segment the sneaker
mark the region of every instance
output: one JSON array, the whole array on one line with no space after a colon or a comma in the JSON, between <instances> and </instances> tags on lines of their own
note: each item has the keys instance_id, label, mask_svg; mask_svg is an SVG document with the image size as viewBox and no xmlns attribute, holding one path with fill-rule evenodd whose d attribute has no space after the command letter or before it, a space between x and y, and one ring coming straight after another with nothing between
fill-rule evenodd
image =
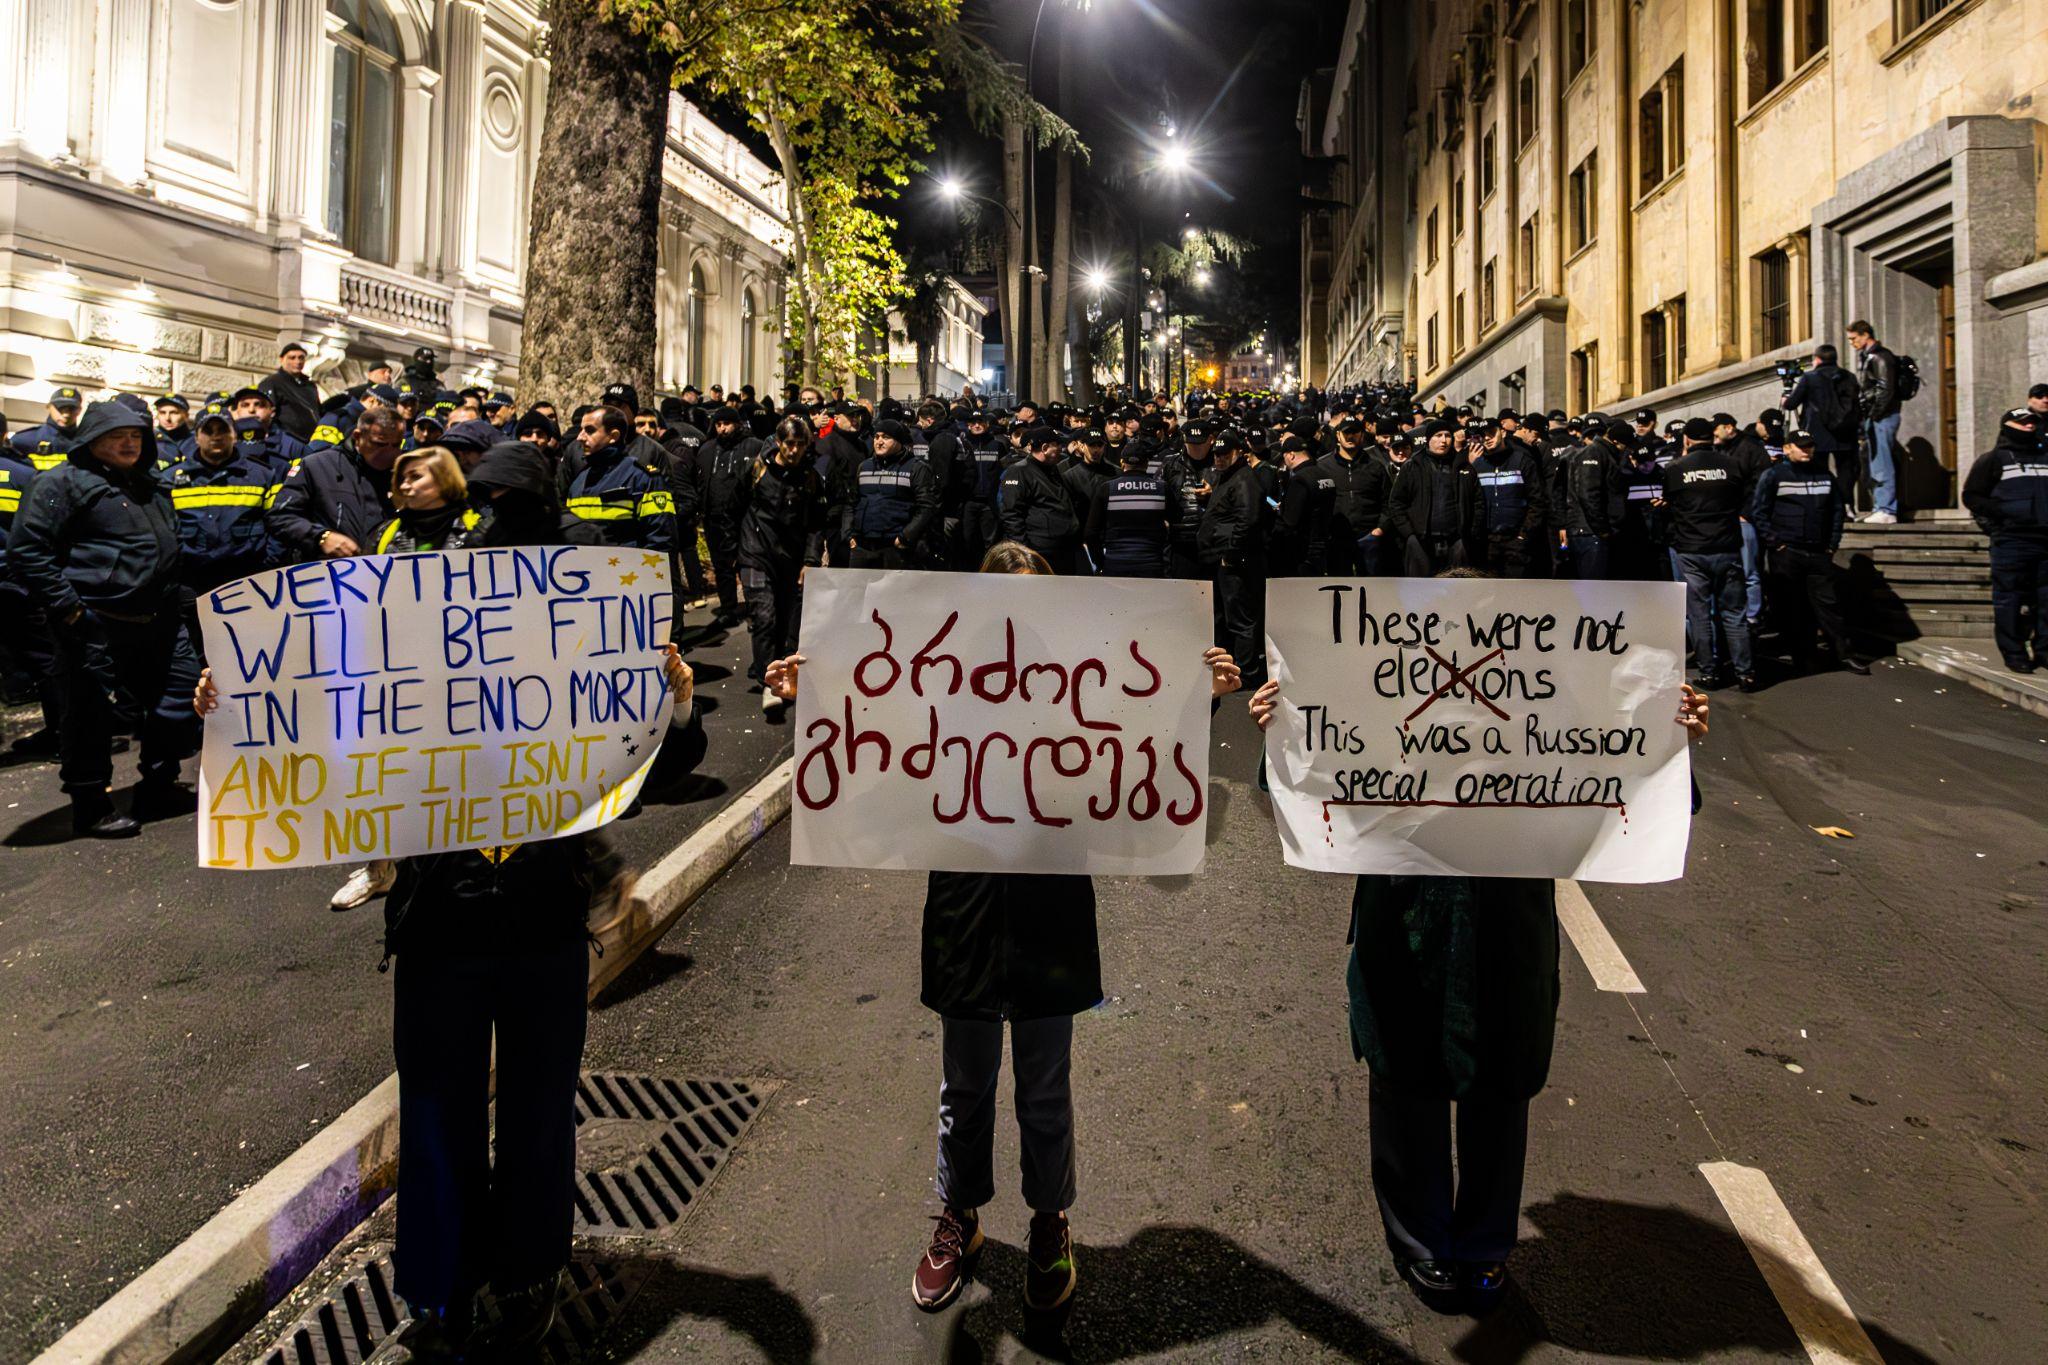
<instances>
[{"instance_id":1,"label":"sneaker","mask_svg":"<svg viewBox=\"0 0 2048 1365\"><path fill-rule=\"evenodd\" d=\"M761 708L764 714L772 715L778 713L788 704L786 700L775 693L764 688L761 695Z\"/></svg>"},{"instance_id":2,"label":"sneaker","mask_svg":"<svg viewBox=\"0 0 2048 1365\"><path fill-rule=\"evenodd\" d=\"M1870 676L1871 672L1868 664L1850 655L1842 655L1839 660L1841 668L1845 671L1858 676Z\"/></svg>"},{"instance_id":3,"label":"sneaker","mask_svg":"<svg viewBox=\"0 0 2048 1365\"><path fill-rule=\"evenodd\" d=\"M396 883L396 863L388 860L379 860L354 869L330 900L330 909L339 911L358 908L373 898L387 894Z\"/></svg>"},{"instance_id":4,"label":"sneaker","mask_svg":"<svg viewBox=\"0 0 2048 1365\"><path fill-rule=\"evenodd\" d=\"M913 1300L920 1309L934 1313L957 1298L971 1271L971 1263L981 1250L984 1239L975 1210L956 1210L948 1205L935 1219L936 1226L930 1243L913 1274Z\"/></svg>"},{"instance_id":5,"label":"sneaker","mask_svg":"<svg viewBox=\"0 0 2048 1365\"><path fill-rule=\"evenodd\" d=\"M1026 1307L1039 1313L1057 1309L1071 1297L1077 1281L1070 1226L1064 1212L1040 1212L1033 1215L1027 1239L1024 1296Z\"/></svg>"},{"instance_id":6,"label":"sneaker","mask_svg":"<svg viewBox=\"0 0 2048 1365\"><path fill-rule=\"evenodd\" d=\"M1881 511L1873 511L1863 519L1863 524L1870 525L1889 525L1898 524L1899 518L1893 513Z\"/></svg>"}]
</instances>

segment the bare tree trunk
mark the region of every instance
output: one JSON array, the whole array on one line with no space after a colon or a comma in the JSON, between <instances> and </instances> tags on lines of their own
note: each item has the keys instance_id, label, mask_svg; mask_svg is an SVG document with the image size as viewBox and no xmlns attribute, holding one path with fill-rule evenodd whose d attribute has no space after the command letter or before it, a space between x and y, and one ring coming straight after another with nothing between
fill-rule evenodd
<instances>
[{"instance_id":1,"label":"bare tree trunk","mask_svg":"<svg viewBox=\"0 0 2048 1365\"><path fill-rule=\"evenodd\" d=\"M789 211L792 268L790 286L799 306L799 369L802 384L818 384L819 328L820 302L809 252L810 223L803 194L801 167L791 138L779 112L773 85L769 86L769 135L784 179Z\"/></svg>"},{"instance_id":2,"label":"bare tree trunk","mask_svg":"<svg viewBox=\"0 0 2048 1365\"><path fill-rule=\"evenodd\" d=\"M672 66L621 25L602 21L594 4L568 3L550 6L552 76L531 207L519 389L526 399L553 399L565 408L593 397L607 384L625 379L650 394L656 378L656 299L663 158Z\"/></svg>"},{"instance_id":3,"label":"bare tree trunk","mask_svg":"<svg viewBox=\"0 0 2048 1365\"><path fill-rule=\"evenodd\" d=\"M1047 378L1045 393L1050 401L1065 402L1068 396L1064 359L1065 345L1070 327L1072 236L1071 153L1062 146L1054 153L1056 166L1052 258L1050 268L1050 298L1044 331L1044 358L1037 370Z\"/></svg>"},{"instance_id":4,"label":"bare tree trunk","mask_svg":"<svg viewBox=\"0 0 2048 1365\"><path fill-rule=\"evenodd\" d=\"M920 401L934 394L936 390L934 347L929 337L919 337L916 343L916 369L918 388L918 397Z\"/></svg>"},{"instance_id":5,"label":"bare tree trunk","mask_svg":"<svg viewBox=\"0 0 2048 1365\"><path fill-rule=\"evenodd\" d=\"M1017 347L1020 334L1021 309L1028 304L1029 293L1019 287L1024 259L1023 197L1022 192L1023 159L1027 154L1023 124L1010 118L1003 127L1003 202L1006 211L1000 255L1002 278L999 299L1003 305L1003 330L1006 365L1006 386L1013 394L1017 393L1016 381L1020 371Z\"/></svg>"}]
</instances>

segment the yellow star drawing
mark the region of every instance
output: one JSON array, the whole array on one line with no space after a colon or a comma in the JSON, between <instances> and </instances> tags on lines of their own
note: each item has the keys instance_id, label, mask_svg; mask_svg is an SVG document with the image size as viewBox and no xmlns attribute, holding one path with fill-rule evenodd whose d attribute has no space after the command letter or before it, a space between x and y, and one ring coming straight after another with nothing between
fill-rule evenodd
<instances>
[{"instance_id":1,"label":"yellow star drawing","mask_svg":"<svg viewBox=\"0 0 2048 1365\"><path fill-rule=\"evenodd\" d=\"M610 557L607 563L611 566L615 566L619 565L620 561L619 557Z\"/></svg>"},{"instance_id":2,"label":"yellow star drawing","mask_svg":"<svg viewBox=\"0 0 2048 1365\"><path fill-rule=\"evenodd\" d=\"M643 553L643 565L651 567L661 564L662 556L656 553Z\"/></svg>"},{"instance_id":3,"label":"yellow star drawing","mask_svg":"<svg viewBox=\"0 0 2048 1365\"><path fill-rule=\"evenodd\" d=\"M627 572L620 575L620 582L622 586L631 586L637 581L637 574L633 572Z\"/></svg>"}]
</instances>

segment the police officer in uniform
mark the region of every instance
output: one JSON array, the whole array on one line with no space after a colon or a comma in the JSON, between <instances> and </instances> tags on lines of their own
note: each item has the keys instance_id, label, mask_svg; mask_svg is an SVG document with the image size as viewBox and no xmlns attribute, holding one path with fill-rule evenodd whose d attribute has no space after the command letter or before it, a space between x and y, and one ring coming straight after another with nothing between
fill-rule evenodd
<instances>
[{"instance_id":1,"label":"police officer in uniform","mask_svg":"<svg viewBox=\"0 0 2048 1365\"><path fill-rule=\"evenodd\" d=\"M1794 664L1804 672L1811 667L1816 623L1845 670L1867 676L1870 669L1854 656L1837 593L1838 570L1833 559L1840 541L1847 510L1847 497L1818 451L1815 434L1801 429L1785 433L1783 449L1786 458L1764 470L1757 480L1749 522L1767 556L1771 600L1782 617L1781 633L1790 643Z\"/></svg>"},{"instance_id":2,"label":"police officer in uniform","mask_svg":"<svg viewBox=\"0 0 2048 1365\"><path fill-rule=\"evenodd\" d=\"M1072 429L1063 434L1067 439L1067 456L1060 470L1060 476L1068 491L1077 521L1083 526L1083 548L1091 546L1085 535L1085 526L1098 489L1113 481L1119 472L1118 467L1106 458L1107 439L1103 432L1090 429ZM1100 565L1084 558L1080 566L1085 572L1100 572Z\"/></svg>"},{"instance_id":3,"label":"police officer in uniform","mask_svg":"<svg viewBox=\"0 0 2048 1365\"><path fill-rule=\"evenodd\" d=\"M936 483L928 465L910 452L910 428L896 419L884 419L875 426L873 453L859 465L856 490L841 533L851 552L851 568L907 569L923 567L923 539L939 521L940 507Z\"/></svg>"},{"instance_id":4,"label":"police officer in uniform","mask_svg":"<svg viewBox=\"0 0 2048 1365\"><path fill-rule=\"evenodd\" d=\"M56 655L45 613L27 591L7 570L6 542L23 500L37 474L33 466L13 452L12 447L0 441L0 673L26 681L34 689L43 713L43 729L15 740L10 748L19 755L43 758L57 754L64 691L56 675Z\"/></svg>"},{"instance_id":5,"label":"police officer in uniform","mask_svg":"<svg viewBox=\"0 0 2048 1365\"><path fill-rule=\"evenodd\" d=\"M1211 446L1209 490L1198 533L1198 553L1214 584L1215 644L1230 651L1245 679L1254 685L1264 680L1264 607L1266 572L1266 507L1255 473L1244 460L1245 437L1232 427L1215 434Z\"/></svg>"},{"instance_id":6,"label":"police officer in uniform","mask_svg":"<svg viewBox=\"0 0 2048 1365\"><path fill-rule=\"evenodd\" d=\"M388 409L371 409L359 418L351 436L343 443L308 455L284 475L273 496L268 523L271 536L288 558L299 561L369 553L376 530L391 518L390 471L405 438L399 415Z\"/></svg>"},{"instance_id":7,"label":"police officer in uniform","mask_svg":"<svg viewBox=\"0 0 2048 1365\"><path fill-rule=\"evenodd\" d=\"M942 509L953 507L958 520L958 556L953 565L961 570L973 570L998 536L997 496L1006 459L1005 442L993 432L991 416L985 409L975 408L966 418L964 436L956 436L952 448L942 453L939 442L934 444L935 473L942 474Z\"/></svg>"},{"instance_id":8,"label":"police officer in uniform","mask_svg":"<svg viewBox=\"0 0 2048 1365\"><path fill-rule=\"evenodd\" d=\"M53 390L48 401L46 421L16 433L9 439L14 452L39 472L62 464L70 442L75 435L82 404L81 392L73 386L61 386Z\"/></svg>"},{"instance_id":9,"label":"police officer in uniform","mask_svg":"<svg viewBox=\"0 0 2048 1365\"><path fill-rule=\"evenodd\" d=\"M1096 485L1090 502L1084 537L1101 573L1113 576L1160 578L1166 576L1171 506L1163 480L1145 469L1148 451L1142 444L1124 443L1124 467L1120 472Z\"/></svg>"},{"instance_id":10,"label":"police officer in uniform","mask_svg":"<svg viewBox=\"0 0 2048 1365\"><path fill-rule=\"evenodd\" d=\"M1404 463L1392 486L1385 512L1385 528L1406 577L1432 577L1447 569L1472 566L1484 541L1485 507L1469 464L1453 449L1453 423L1440 418L1426 427L1427 450Z\"/></svg>"},{"instance_id":11,"label":"police officer in uniform","mask_svg":"<svg viewBox=\"0 0 2048 1365\"><path fill-rule=\"evenodd\" d=\"M747 677L761 686L768 664L796 649L800 623L800 585L804 570L823 562L828 497L811 456L813 431L803 416L789 416L775 428L775 443L767 454L757 454L741 482L737 504L738 566L749 612L752 653ZM779 710L782 701L764 687L761 704L764 712Z\"/></svg>"},{"instance_id":12,"label":"police officer in uniform","mask_svg":"<svg viewBox=\"0 0 2048 1365\"><path fill-rule=\"evenodd\" d=\"M1963 490L1964 505L1991 539L1990 557L1995 639L2007 668L2026 674L2048 664L2048 457L2039 444L2040 417L2029 407L2022 407L2006 413L1995 448L1973 463Z\"/></svg>"},{"instance_id":13,"label":"police officer in uniform","mask_svg":"<svg viewBox=\"0 0 2048 1365\"><path fill-rule=\"evenodd\" d=\"M1501 430L1496 421L1477 418L1470 429L1479 443L1471 464L1485 505L1486 565L1498 578L1546 577L1550 562L1542 536L1548 519L1543 475L1538 461Z\"/></svg>"},{"instance_id":14,"label":"police officer in uniform","mask_svg":"<svg viewBox=\"0 0 2048 1365\"><path fill-rule=\"evenodd\" d=\"M1290 432L1281 437L1276 447L1285 471L1276 512L1269 559L1270 576L1322 577L1331 572L1329 566L1337 499L1337 481L1321 463L1313 459L1304 438Z\"/></svg>"},{"instance_id":15,"label":"police officer in uniform","mask_svg":"<svg viewBox=\"0 0 2048 1365\"><path fill-rule=\"evenodd\" d=\"M1620 470L1622 451L1633 447L1633 435L1628 425L1615 421L1594 434L1585 444L1562 455L1556 484L1560 501L1560 547L1568 552L1570 577L1582 580L1603 580L1610 577L1610 544L1618 528L1626 499L1626 486Z\"/></svg>"},{"instance_id":16,"label":"police officer in uniform","mask_svg":"<svg viewBox=\"0 0 2048 1365\"><path fill-rule=\"evenodd\" d=\"M1670 541L1687 587L1688 625L1697 670L1705 686L1721 681L1714 627L1717 619L1724 632L1727 658L1745 692L1758 688L1745 609L1745 588L1741 559L1742 514L1749 508L1751 490L1733 453L1714 445L1713 424L1701 417L1688 419L1682 433L1686 452L1664 468L1662 504L1667 513Z\"/></svg>"},{"instance_id":17,"label":"police officer in uniform","mask_svg":"<svg viewBox=\"0 0 2048 1365\"><path fill-rule=\"evenodd\" d=\"M602 406L583 413L578 435L585 454L584 466L571 481L564 500L565 536L571 543L618 546L665 553L675 546L675 507L665 474L667 455L660 443L633 432L629 415L618 407Z\"/></svg>"},{"instance_id":18,"label":"police officer in uniform","mask_svg":"<svg viewBox=\"0 0 2048 1365\"><path fill-rule=\"evenodd\" d=\"M9 532L8 568L51 624L65 699L62 716L60 780L71 799L74 832L102 839L139 834L139 821L191 811L190 797L177 786L180 765L195 749L197 727L189 703L199 670L180 621L176 516L166 489L147 463L148 421L117 402L93 403L78 425L65 463L37 476ZM130 817L118 814L106 789L112 775L114 697L124 694L146 709L141 721L141 779Z\"/></svg>"},{"instance_id":19,"label":"police officer in uniform","mask_svg":"<svg viewBox=\"0 0 2048 1365\"><path fill-rule=\"evenodd\" d=\"M1330 430L1334 448L1316 462L1333 487L1334 501L1329 551L1329 573L1340 575L1378 576L1399 565L1384 554L1386 538L1381 524L1393 474L1391 463L1379 455L1379 448L1365 443L1365 424L1360 418L1346 415Z\"/></svg>"},{"instance_id":20,"label":"police officer in uniform","mask_svg":"<svg viewBox=\"0 0 2048 1365\"><path fill-rule=\"evenodd\" d=\"M1166 456L1159 471L1172 505L1172 532L1169 549L1169 576L1179 579L1206 580L1212 578L1212 566L1204 561L1198 543L1207 498L1210 491L1214 425L1205 419L1188 421L1182 429L1183 447Z\"/></svg>"},{"instance_id":21,"label":"police officer in uniform","mask_svg":"<svg viewBox=\"0 0 2048 1365\"><path fill-rule=\"evenodd\" d=\"M180 577L186 594L182 606L192 650L203 664L205 656L196 618L197 597L219 586L274 566L281 557L268 532L267 517L281 478L267 461L249 456L237 446L231 422L218 408L209 407L195 428L193 452L171 462L163 474L176 514L180 551Z\"/></svg>"},{"instance_id":22,"label":"police officer in uniform","mask_svg":"<svg viewBox=\"0 0 2048 1365\"><path fill-rule=\"evenodd\" d=\"M164 393L153 402L155 422L155 441L160 464L167 464L192 453L194 442L194 428L189 416L190 406L184 398L174 393Z\"/></svg>"},{"instance_id":23,"label":"police officer in uniform","mask_svg":"<svg viewBox=\"0 0 2048 1365\"><path fill-rule=\"evenodd\" d=\"M1610 545L1609 568L1612 578L1621 581L1673 581L1673 562L1666 541L1663 512L1658 503L1662 496L1662 442L1654 437L1626 451L1620 471L1624 499L1621 519Z\"/></svg>"},{"instance_id":24,"label":"police officer in uniform","mask_svg":"<svg viewBox=\"0 0 2048 1365\"><path fill-rule=\"evenodd\" d=\"M721 624L732 625L744 616L739 601L739 524L742 489L756 460L765 452L763 442L754 436L738 411L728 407L715 410L711 419L712 435L698 446L694 460L694 477L706 543L719 601L717 617ZM694 557L694 545L688 545L685 552Z\"/></svg>"},{"instance_id":25,"label":"police officer in uniform","mask_svg":"<svg viewBox=\"0 0 2048 1365\"><path fill-rule=\"evenodd\" d=\"M1056 469L1062 447L1058 433L1048 426L1026 427L1020 439L1027 456L1007 467L999 487L999 522L1002 538L1024 544L1040 553L1059 575L1075 573L1081 528L1069 490Z\"/></svg>"}]
</instances>

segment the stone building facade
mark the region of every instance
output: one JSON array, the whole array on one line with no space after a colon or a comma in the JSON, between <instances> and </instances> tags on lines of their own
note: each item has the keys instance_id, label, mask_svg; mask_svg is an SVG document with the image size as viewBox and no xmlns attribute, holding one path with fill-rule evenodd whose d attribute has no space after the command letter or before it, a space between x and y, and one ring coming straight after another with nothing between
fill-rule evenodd
<instances>
[{"instance_id":1,"label":"stone building facade","mask_svg":"<svg viewBox=\"0 0 2048 1365\"><path fill-rule=\"evenodd\" d=\"M1954 506L1969 461L1993 443L1998 415L2048 374L2048 224L2041 171L2048 0L1352 0L1338 63L1302 88L1303 148L1329 173L1328 207L1303 225L1304 321L1318 323L1309 353L1331 384L1401 377L1427 398L1522 409L1655 408L1664 419L1726 409L1748 418L1781 397L1775 366L1830 341L1846 352L1845 323L1867 317L1890 348L1916 358L1926 386L1901 423L1907 505Z\"/></svg>"},{"instance_id":2,"label":"stone building facade","mask_svg":"<svg viewBox=\"0 0 2048 1365\"><path fill-rule=\"evenodd\" d=\"M39 419L52 384L194 395L244 383L273 369L281 340L304 339L311 372L328 389L360 379L366 361L434 347L446 381L516 388L529 201L548 91L544 21L529 0L0 0L0 399L10 420ZM658 295L661 382L778 383L783 233L779 176L679 96L670 105Z\"/></svg>"}]
</instances>

